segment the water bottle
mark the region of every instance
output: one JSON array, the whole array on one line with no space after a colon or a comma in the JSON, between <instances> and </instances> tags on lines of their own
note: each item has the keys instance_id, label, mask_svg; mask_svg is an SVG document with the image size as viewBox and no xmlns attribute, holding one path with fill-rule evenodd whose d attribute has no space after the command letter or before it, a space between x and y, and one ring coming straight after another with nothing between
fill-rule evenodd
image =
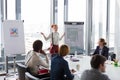
<instances>
[{"instance_id":1,"label":"water bottle","mask_svg":"<svg viewBox=\"0 0 120 80\"><path fill-rule=\"evenodd\" d=\"M110 57L109 55L108 60L111 61L111 56Z\"/></svg>"},{"instance_id":2,"label":"water bottle","mask_svg":"<svg viewBox=\"0 0 120 80\"><path fill-rule=\"evenodd\" d=\"M77 59L77 52L76 50L74 54Z\"/></svg>"}]
</instances>

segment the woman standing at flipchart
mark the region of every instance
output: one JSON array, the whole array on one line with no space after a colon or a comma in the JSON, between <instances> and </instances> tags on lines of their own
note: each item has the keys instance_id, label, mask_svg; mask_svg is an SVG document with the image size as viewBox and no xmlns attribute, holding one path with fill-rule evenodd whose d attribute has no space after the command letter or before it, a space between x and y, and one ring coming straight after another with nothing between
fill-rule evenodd
<instances>
[{"instance_id":1,"label":"woman standing at flipchart","mask_svg":"<svg viewBox=\"0 0 120 80\"><path fill-rule=\"evenodd\" d=\"M56 24L52 24L54 25L51 25L52 30L52 34L51 32L47 38L44 34L44 33L41 32L41 33L43 36L45 40L51 39L51 45L49 49L51 54L53 55L54 54L58 53L59 45L59 40L63 40L62 39L65 34L65 33L60 37L59 38L58 27Z\"/></svg>"}]
</instances>

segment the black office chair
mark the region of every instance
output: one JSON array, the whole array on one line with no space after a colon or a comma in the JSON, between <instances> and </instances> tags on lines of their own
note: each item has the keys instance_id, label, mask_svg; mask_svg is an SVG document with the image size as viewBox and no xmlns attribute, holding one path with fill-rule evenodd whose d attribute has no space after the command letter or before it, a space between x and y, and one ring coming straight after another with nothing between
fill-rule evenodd
<instances>
[{"instance_id":1,"label":"black office chair","mask_svg":"<svg viewBox=\"0 0 120 80\"><path fill-rule=\"evenodd\" d=\"M32 75L28 72L25 72L25 80L50 80L50 77L42 78L40 79Z\"/></svg>"},{"instance_id":2,"label":"black office chair","mask_svg":"<svg viewBox=\"0 0 120 80\"><path fill-rule=\"evenodd\" d=\"M108 56L108 60L112 59L110 60L113 61L116 59L116 54L114 52L110 52Z\"/></svg>"},{"instance_id":3,"label":"black office chair","mask_svg":"<svg viewBox=\"0 0 120 80\"><path fill-rule=\"evenodd\" d=\"M114 61L116 59L116 55L117 54L113 53L111 55L111 61Z\"/></svg>"},{"instance_id":4,"label":"black office chair","mask_svg":"<svg viewBox=\"0 0 120 80\"><path fill-rule=\"evenodd\" d=\"M21 63L16 63L17 68L18 72L18 74L19 80L25 80L25 73L27 69L27 67Z\"/></svg>"}]
</instances>

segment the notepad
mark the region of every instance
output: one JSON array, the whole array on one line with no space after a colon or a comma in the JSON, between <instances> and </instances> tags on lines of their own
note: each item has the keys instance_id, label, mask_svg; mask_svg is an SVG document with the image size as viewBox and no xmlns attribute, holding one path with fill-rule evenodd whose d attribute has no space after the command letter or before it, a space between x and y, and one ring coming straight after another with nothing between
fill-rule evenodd
<instances>
[{"instance_id":1,"label":"notepad","mask_svg":"<svg viewBox=\"0 0 120 80\"><path fill-rule=\"evenodd\" d=\"M78 58L74 57L73 58L72 56L71 61L76 62L80 61L79 60Z\"/></svg>"}]
</instances>

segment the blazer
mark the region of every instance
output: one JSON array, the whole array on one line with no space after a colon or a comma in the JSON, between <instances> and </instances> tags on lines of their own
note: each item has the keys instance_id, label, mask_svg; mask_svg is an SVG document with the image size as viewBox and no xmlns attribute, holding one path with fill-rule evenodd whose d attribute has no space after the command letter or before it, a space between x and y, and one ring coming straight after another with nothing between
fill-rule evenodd
<instances>
[{"instance_id":1,"label":"blazer","mask_svg":"<svg viewBox=\"0 0 120 80\"><path fill-rule=\"evenodd\" d=\"M82 73L81 78L80 80L110 80L108 76L104 74L102 74L99 70L95 69L89 69L91 70L86 70Z\"/></svg>"},{"instance_id":2,"label":"blazer","mask_svg":"<svg viewBox=\"0 0 120 80\"><path fill-rule=\"evenodd\" d=\"M108 60L109 48L105 46L104 46L102 50L101 55L102 55L106 57ZM98 54L99 54L100 47L98 46L97 46L93 54L93 55Z\"/></svg>"},{"instance_id":3,"label":"blazer","mask_svg":"<svg viewBox=\"0 0 120 80\"><path fill-rule=\"evenodd\" d=\"M51 62L51 72L50 72L50 78L51 78L51 80L66 80L66 77L68 78L68 80L73 80L74 76L71 73L69 69L68 62L62 58L64 58L58 55L57 55L53 57ZM67 76L65 77L65 76Z\"/></svg>"}]
</instances>

